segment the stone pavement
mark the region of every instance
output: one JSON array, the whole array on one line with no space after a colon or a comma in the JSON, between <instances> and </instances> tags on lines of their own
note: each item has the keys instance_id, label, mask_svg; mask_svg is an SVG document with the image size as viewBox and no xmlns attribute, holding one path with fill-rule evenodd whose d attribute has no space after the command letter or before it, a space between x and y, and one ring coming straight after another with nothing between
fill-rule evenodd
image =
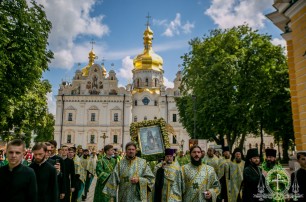
<instances>
[{"instance_id":1,"label":"stone pavement","mask_svg":"<svg viewBox=\"0 0 306 202\"><path fill-rule=\"evenodd\" d=\"M87 198L86 202L93 202L94 196L94 194L96 183L97 178L95 177L93 180L91 185L90 188Z\"/></svg>"}]
</instances>

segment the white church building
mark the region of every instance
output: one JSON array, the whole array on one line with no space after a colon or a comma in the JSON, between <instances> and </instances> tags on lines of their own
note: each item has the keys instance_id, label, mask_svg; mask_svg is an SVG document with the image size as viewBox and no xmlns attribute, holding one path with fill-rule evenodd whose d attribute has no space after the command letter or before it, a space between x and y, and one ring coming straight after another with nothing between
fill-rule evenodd
<instances>
[{"instance_id":1,"label":"white church building","mask_svg":"<svg viewBox=\"0 0 306 202\"><path fill-rule=\"evenodd\" d=\"M150 120L162 118L173 127L175 134L168 135L172 148L187 150L189 137L188 134L179 121L179 115L174 98L180 95L179 87L181 82L181 71L177 72L173 88L165 88L163 77L164 72L163 67L163 59L153 51L152 44L153 36L153 32L148 25L143 35L144 47L143 52L136 56L133 61L134 69L132 70L133 76L133 82L125 87L118 87L118 81L115 71L111 70L108 73L103 63L100 65L95 63L96 55L92 49L89 53L89 60L88 65L81 69L76 71L71 83L65 81L61 83L56 98L56 116L54 138L59 144L73 145L77 146L81 144L83 148L90 148L94 147L99 150L103 148L105 144L112 144L118 149L123 150L126 143L130 141L130 136L129 129L131 123L146 120Z\"/></svg>"}]
</instances>

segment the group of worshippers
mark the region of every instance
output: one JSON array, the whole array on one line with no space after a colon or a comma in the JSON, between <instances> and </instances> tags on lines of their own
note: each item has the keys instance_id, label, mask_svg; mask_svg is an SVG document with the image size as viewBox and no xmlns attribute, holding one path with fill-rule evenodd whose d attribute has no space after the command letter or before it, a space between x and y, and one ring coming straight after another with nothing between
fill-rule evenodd
<instances>
[{"instance_id":1,"label":"group of worshippers","mask_svg":"<svg viewBox=\"0 0 306 202\"><path fill-rule=\"evenodd\" d=\"M0 191L1 201L14 202L35 202L82 201L86 200L88 190L95 175L97 179L94 195L94 202L107 202L111 201L126 202L177 202L181 201L188 202L200 202L210 201L214 202L225 201L235 202L242 201L246 202L261 201L253 195L258 193L258 185L268 171L278 165L276 158L276 149L266 149L266 160L260 165L260 160L257 148L249 149L244 162L242 150L236 148L231 155L228 147L223 148L223 157L217 158L212 147L207 150L207 154L197 145L191 147L189 152L185 156L178 155L175 160L174 149L165 149L165 157L151 169L147 161L137 155L137 146L133 141L125 145L126 154L124 158L114 158L115 148L111 145L105 145L104 154L98 159L93 150L91 156L88 150L62 145L61 150L61 155L56 155L57 144L53 140L46 143L36 143L32 149L33 155L32 163L28 166L22 164L25 152L25 143L20 140L13 140L7 144L7 158L8 164L0 168ZM306 194L306 152L298 152L297 158L301 168L291 175L299 185L299 194ZM306 201L303 197L297 201Z\"/></svg>"},{"instance_id":2,"label":"group of worshippers","mask_svg":"<svg viewBox=\"0 0 306 202\"><path fill-rule=\"evenodd\" d=\"M92 150L92 155L89 155L89 151L86 149L80 149L78 156L75 147L69 147L63 144L60 149L60 155L56 154L57 150L57 143L53 140L46 142L36 143L32 148L31 157L25 148L25 143L21 140L17 139L7 143L6 154L6 164L0 167L0 201L9 202L70 202L85 201L92 181L95 175L96 164L97 160L96 152ZM25 158L32 158L31 160Z\"/></svg>"}]
</instances>

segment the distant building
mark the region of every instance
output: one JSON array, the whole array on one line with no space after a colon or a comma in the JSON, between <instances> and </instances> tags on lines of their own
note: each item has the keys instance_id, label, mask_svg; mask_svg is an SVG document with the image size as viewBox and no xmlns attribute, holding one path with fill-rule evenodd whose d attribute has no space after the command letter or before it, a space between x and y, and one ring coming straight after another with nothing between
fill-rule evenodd
<instances>
[{"instance_id":1,"label":"distant building","mask_svg":"<svg viewBox=\"0 0 306 202\"><path fill-rule=\"evenodd\" d=\"M132 122L157 119L162 117L174 128L175 134L169 136L171 147L179 149L184 148L184 150L188 150L188 134L179 121L179 115L174 98L180 95L179 87L181 82L181 71L177 72L174 82L174 88L165 88L164 81L163 59L153 51L152 44L153 36L153 32L148 25L143 33L144 47L143 52L135 57L133 61L134 66L133 73L133 82L125 87L118 87L118 80L114 70L107 71L103 63L101 65L95 63L96 55L92 49L89 53L89 60L88 65L81 69L76 71L71 83L63 81L60 85L56 99L56 116L54 137L57 142L61 144L74 145L81 145L85 148L93 148L102 149L106 144L112 144L118 148L122 148L130 139L129 127Z\"/></svg>"}]
</instances>

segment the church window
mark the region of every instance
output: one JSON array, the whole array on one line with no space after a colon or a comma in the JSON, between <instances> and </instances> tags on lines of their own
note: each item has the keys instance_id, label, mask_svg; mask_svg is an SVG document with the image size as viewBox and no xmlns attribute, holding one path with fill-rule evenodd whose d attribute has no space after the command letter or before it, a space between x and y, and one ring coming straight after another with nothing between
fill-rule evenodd
<instances>
[{"instance_id":1,"label":"church window","mask_svg":"<svg viewBox=\"0 0 306 202\"><path fill-rule=\"evenodd\" d=\"M134 122L137 122L137 116L134 116Z\"/></svg>"},{"instance_id":2,"label":"church window","mask_svg":"<svg viewBox=\"0 0 306 202\"><path fill-rule=\"evenodd\" d=\"M67 137L67 143L71 143L71 138L72 140L71 134L68 134Z\"/></svg>"},{"instance_id":3,"label":"church window","mask_svg":"<svg viewBox=\"0 0 306 202\"><path fill-rule=\"evenodd\" d=\"M118 143L118 135L114 135L113 138L113 143L116 144Z\"/></svg>"},{"instance_id":4,"label":"church window","mask_svg":"<svg viewBox=\"0 0 306 202\"><path fill-rule=\"evenodd\" d=\"M68 113L68 121L72 121L72 116L73 114L72 113Z\"/></svg>"},{"instance_id":5,"label":"church window","mask_svg":"<svg viewBox=\"0 0 306 202\"><path fill-rule=\"evenodd\" d=\"M95 135L91 135L90 138L90 143L93 144L95 143Z\"/></svg>"},{"instance_id":6,"label":"church window","mask_svg":"<svg viewBox=\"0 0 306 202\"><path fill-rule=\"evenodd\" d=\"M137 106L137 100L134 101L134 106Z\"/></svg>"},{"instance_id":7,"label":"church window","mask_svg":"<svg viewBox=\"0 0 306 202\"><path fill-rule=\"evenodd\" d=\"M150 101L146 96L145 99L144 97L142 101L144 105L148 105Z\"/></svg>"},{"instance_id":8,"label":"church window","mask_svg":"<svg viewBox=\"0 0 306 202\"><path fill-rule=\"evenodd\" d=\"M140 79L137 79L137 87L140 87Z\"/></svg>"},{"instance_id":9,"label":"church window","mask_svg":"<svg viewBox=\"0 0 306 202\"><path fill-rule=\"evenodd\" d=\"M255 147L258 148L258 143L257 144L256 142Z\"/></svg>"},{"instance_id":10,"label":"church window","mask_svg":"<svg viewBox=\"0 0 306 202\"><path fill-rule=\"evenodd\" d=\"M146 117L145 115L144 120L147 120L147 116Z\"/></svg>"},{"instance_id":11,"label":"church window","mask_svg":"<svg viewBox=\"0 0 306 202\"><path fill-rule=\"evenodd\" d=\"M171 121L176 122L177 122L177 114L173 114L173 118L172 116L173 120Z\"/></svg>"},{"instance_id":12,"label":"church window","mask_svg":"<svg viewBox=\"0 0 306 202\"><path fill-rule=\"evenodd\" d=\"M156 120L157 118L155 115L154 119Z\"/></svg>"},{"instance_id":13,"label":"church window","mask_svg":"<svg viewBox=\"0 0 306 202\"><path fill-rule=\"evenodd\" d=\"M154 80L154 87L157 87L158 79L156 77Z\"/></svg>"},{"instance_id":14,"label":"church window","mask_svg":"<svg viewBox=\"0 0 306 202\"><path fill-rule=\"evenodd\" d=\"M175 135L173 135L172 142L172 144L177 144L177 140Z\"/></svg>"},{"instance_id":15,"label":"church window","mask_svg":"<svg viewBox=\"0 0 306 202\"><path fill-rule=\"evenodd\" d=\"M118 113L114 113L114 122L118 122Z\"/></svg>"},{"instance_id":16,"label":"church window","mask_svg":"<svg viewBox=\"0 0 306 202\"><path fill-rule=\"evenodd\" d=\"M145 85L148 86L149 80L147 77L145 80Z\"/></svg>"},{"instance_id":17,"label":"church window","mask_svg":"<svg viewBox=\"0 0 306 202\"><path fill-rule=\"evenodd\" d=\"M95 118L96 118L96 114L95 113L91 113L91 120L92 122L96 121Z\"/></svg>"},{"instance_id":18,"label":"church window","mask_svg":"<svg viewBox=\"0 0 306 202\"><path fill-rule=\"evenodd\" d=\"M157 106L157 101L155 99L154 104L154 106Z\"/></svg>"}]
</instances>

